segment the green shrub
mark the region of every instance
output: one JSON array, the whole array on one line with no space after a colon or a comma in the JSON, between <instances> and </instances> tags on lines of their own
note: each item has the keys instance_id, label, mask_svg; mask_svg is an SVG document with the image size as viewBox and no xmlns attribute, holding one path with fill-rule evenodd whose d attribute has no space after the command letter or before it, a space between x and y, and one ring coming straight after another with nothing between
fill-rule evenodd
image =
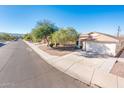
<instances>
[{"instance_id":1,"label":"green shrub","mask_svg":"<svg viewBox=\"0 0 124 93\"><path fill-rule=\"evenodd\" d=\"M10 41L11 40L15 40L16 38L16 37L6 33L1 33L0 36L0 40Z\"/></svg>"},{"instance_id":2,"label":"green shrub","mask_svg":"<svg viewBox=\"0 0 124 93\"><path fill-rule=\"evenodd\" d=\"M54 43L50 43L50 47L53 47L55 44Z\"/></svg>"},{"instance_id":3,"label":"green shrub","mask_svg":"<svg viewBox=\"0 0 124 93\"><path fill-rule=\"evenodd\" d=\"M24 40L28 41L32 41L32 36L30 34L26 34L24 37Z\"/></svg>"}]
</instances>

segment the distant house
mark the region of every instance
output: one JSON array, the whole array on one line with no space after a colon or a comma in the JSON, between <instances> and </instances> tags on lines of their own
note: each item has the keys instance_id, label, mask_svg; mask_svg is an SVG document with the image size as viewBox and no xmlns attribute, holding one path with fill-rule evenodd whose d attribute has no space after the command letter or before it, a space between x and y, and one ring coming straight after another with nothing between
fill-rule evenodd
<instances>
[{"instance_id":1,"label":"distant house","mask_svg":"<svg viewBox=\"0 0 124 93\"><path fill-rule=\"evenodd\" d=\"M94 52L100 54L105 54L111 56L115 56L116 54L117 46L119 43L119 39L118 39L115 37L111 35L106 34L97 32L90 32L92 33L85 34L81 34L79 38L78 45L81 49L85 51L89 51Z\"/></svg>"}]
</instances>

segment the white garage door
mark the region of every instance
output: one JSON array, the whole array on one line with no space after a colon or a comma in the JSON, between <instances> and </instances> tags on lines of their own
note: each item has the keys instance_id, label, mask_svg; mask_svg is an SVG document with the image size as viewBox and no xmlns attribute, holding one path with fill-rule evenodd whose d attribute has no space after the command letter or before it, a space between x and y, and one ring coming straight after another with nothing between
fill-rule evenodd
<instances>
[{"instance_id":1,"label":"white garage door","mask_svg":"<svg viewBox=\"0 0 124 93\"><path fill-rule=\"evenodd\" d=\"M113 56L115 56L116 43L103 43L91 41L87 41L86 44L86 51L90 51L95 52L101 54L105 54Z\"/></svg>"}]
</instances>

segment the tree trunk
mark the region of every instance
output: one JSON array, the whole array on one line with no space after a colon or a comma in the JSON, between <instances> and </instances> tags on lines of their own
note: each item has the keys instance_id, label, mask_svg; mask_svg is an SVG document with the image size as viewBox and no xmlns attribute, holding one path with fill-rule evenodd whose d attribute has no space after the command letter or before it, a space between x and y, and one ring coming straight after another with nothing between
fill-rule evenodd
<instances>
[{"instance_id":1,"label":"tree trunk","mask_svg":"<svg viewBox=\"0 0 124 93\"><path fill-rule=\"evenodd\" d=\"M50 44L49 46L49 41L47 37L45 37L45 40L47 41L47 45L49 48Z\"/></svg>"}]
</instances>

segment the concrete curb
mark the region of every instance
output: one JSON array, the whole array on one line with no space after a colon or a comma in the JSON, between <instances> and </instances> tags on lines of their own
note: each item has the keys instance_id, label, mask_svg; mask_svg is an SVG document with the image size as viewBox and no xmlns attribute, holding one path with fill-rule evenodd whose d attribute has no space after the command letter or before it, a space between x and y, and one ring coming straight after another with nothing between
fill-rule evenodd
<instances>
[{"instance_id":1,"label":"concrete curb","mask_svg":"<svg viewBox=\"0 0 124 93\"><path fill-rule=\"evenodd\" d=\"M33 44L23 40L26 44L30 47L42 58L48 63L52 65L54 61L50 59L57 58L59 57L55 56L51 56L47 53L43 51L37 47Z\"/></svg>"},{"instance_id":2,"label":"concrete curb","mask_svg":"<svg viewBox=\"0 0 124 93\"><path fill-rule=\"evenodd\" d=\"M49 64L53 66L59 70L71 76L72 77L77 79L93 87L97 87L112 88L117 88L122 87L120 88L124 87L124 78L119 77L115 75L111 74L110 73L106 71L107 72L104 72L98 68L88 67L87 65L83 65L83 62L79 62L81 60L86 58L80 57L78 60L78 63L77 60L76 61L75 57L73 54L71 58L67 60L68 55L66 55L62 57L52 56L47 53L43 51L33 44L26 41L24 41L27 45L31 47L35 52ZM65 57L66 61L60 59L64 59ZM110 64L112 67L112 62ZM103 66L105 66L104 64Z\"/></svg>"}]
</instances>

